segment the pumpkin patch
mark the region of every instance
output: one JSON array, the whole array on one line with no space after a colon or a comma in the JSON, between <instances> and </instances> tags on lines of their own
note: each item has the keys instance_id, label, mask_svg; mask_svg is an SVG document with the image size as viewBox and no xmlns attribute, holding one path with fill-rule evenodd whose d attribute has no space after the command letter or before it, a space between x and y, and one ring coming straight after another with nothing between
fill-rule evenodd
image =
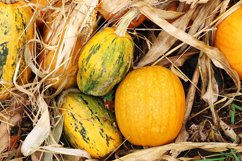
<instances>
[{"instance_id":1,"label":"pumpkin patch","mask_svg":"<svg viewBox=\"0 0 242 161\"><path fill-rule=\"evenodd\" d=\"M242 118L241 86L242 74L242 1L238 0L228 1L218 0L79 0L0 0L0 157L1 161L37 160L46 161L119 161L204 160L214 161L241 160L242 156L241 122Z\"/></svg>"}]
</instances>

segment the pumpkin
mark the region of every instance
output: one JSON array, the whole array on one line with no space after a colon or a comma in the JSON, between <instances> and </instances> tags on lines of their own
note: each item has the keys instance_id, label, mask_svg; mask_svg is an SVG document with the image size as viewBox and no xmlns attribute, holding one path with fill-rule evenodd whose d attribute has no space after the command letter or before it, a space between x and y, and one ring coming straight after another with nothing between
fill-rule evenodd
<instances>
[{"instance_id":1,"label":"pumpkin","mask_svg":"<svg viewBox=\"0 0 242 161\"><path fill-rule=\"evenodd\" d=\"M242 32L242 7L240 7L230 15L223 20L217 27L215 38L214 42L216 47L222 51L227 59L232 68L237 72L241 80L242 80L242 36L241 38Z\"/></svg>"},{"instance_id":2,"label":"pumpkin","mask_svg":"<svg viewBox=\"0 0 242 161\"><path fill-rule=\"evenodd\" d=\"M129 69L132 63L134 46L131 36L127 33L122 37L115 33L115 29L108 27L93 36L87 43L83 48L80 55L78 64L79 68L77 78L77 83L80 90L84 93L96 96L102 96L106 94L111 91L114 86L125 76Z\"/></svg>"},{"instance_id":3,"label":"pumpkin","mask_svg":"<svg viewBox=\"0 0 242 161\"><path fill-rule=\"evenodd\" d=\"M115 95L115 113L118 126L121 132L128 141L135 145L150 146L158 146L172 141L178 134L182 126L185 109L185 98L183 86L178 77L169 70L160 66L147 66L131 71L118 86Z\"/></svg>"},{"instance_id":4,"label":"pumpkin","mask_svg":"<svg viewBox=\"0 0 242 161\"><path fill-rule=\"evenodd\" d=\"M82 93L77 90L70 89L70 90L65 91L60 99L59 103L62 114L64 118L64 130L66 138L70 142L73 147L83 149L90 153L91 156L95 158L101 158L105 156L115 150L122 142L122 138L117 128L114 124L115 120L114 114L106 109L103 104L102 100L96 97L86 95Z\"/></svg>"},{"instance_id":5,"label":"pumpkin","mask_svg":"<svg viewBox=\"0 0 242 161\"><path fill-rule=\"evenodd\" d=\"M127 8L127 5L133 1L127 0L122 1L118 0L102 0L99 4L97 9L99 12L104 18L104 19L109 20L113 18L117 19L118 20L129 10L127 9L124 11L120 11L119 13L119 9L124 10L121 8ZM134 20L130 22L129 27L129 28L133 28L137 27L143 23L146 19L146 17L145 16L141 14L133 19Z\"/></svg>"},{"instance_id":6,"label":"pumpkin","mask_svg":"<svg viewBox=\"0 0 242 161\"><path fill-rule=\"evenodd\" d=\"M24 47L28 47L31 51L31 46L25 44L31 39L33 39L34 35L34 28L33 23L30 22L33 13L30 7L27 7L27 4L23 1L19 1L11 4L7 4L0 2L0 38L1 36L0 43L0 77L1 81L0 88L0 100L3 100L9 98L9 91L12 86L13 88L13 79L16 68L16 65L20 59L21 61L19 74L17 82L22 83L27 83L31 75L31 71L30 68L26 67L26 62L25 64L23 53Z\"/></svg>"}]
</instances>

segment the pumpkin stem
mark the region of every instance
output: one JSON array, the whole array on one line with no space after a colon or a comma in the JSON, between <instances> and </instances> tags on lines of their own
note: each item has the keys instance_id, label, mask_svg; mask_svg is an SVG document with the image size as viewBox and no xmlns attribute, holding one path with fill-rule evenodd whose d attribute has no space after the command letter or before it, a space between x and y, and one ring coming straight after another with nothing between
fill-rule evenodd
<instances>
[{"instance_id":1,"label":"pumpkin stem","mask_svg":"<svg viewBox=\"0 0 242 161\"><path fill-rule=\"evenodd\" d=\"M140 13L138 9L134 8L134 9L129 10L121 19L118 24L117 28L115 32L117 35L121 37L125 37L126 32L129 25L133 19L137 17Z\"/></svg>"},{"instance_id":2,"label":"pumpkin stem","mask_svg":"<svg viewBox=\"0 0 242 161\"><path fill-rule=\"evenodd\" d=\"M18 2L18 0L0 0L0 2L8 4L10 4Z\"/></svg>"}]
</instances>

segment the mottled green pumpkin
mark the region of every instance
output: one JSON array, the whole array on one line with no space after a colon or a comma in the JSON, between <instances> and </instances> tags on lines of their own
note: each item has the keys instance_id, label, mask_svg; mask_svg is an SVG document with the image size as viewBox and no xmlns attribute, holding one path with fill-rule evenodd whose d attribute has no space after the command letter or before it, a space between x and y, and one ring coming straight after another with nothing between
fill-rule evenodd
<instances>
[{"instance_id":1,"label":"mottled green pumpkin","mask_svg":"<svg viewBox=\"0 0 242 161\"><path fill-rule=\"evenodd\" d=\"M79 64L79 69L77 77L77 81L79 89L84 93L96 96L102 96L108 93L116 84L120 82L127 73L132 63L133 57L134 44L131 36L127 33L122 37L116 34L114 28L106 28L99 32L90 39L84 47L81 52L79 59L78 66Z\"/></svg>"},{"instance_id":2,"label":"mottled green pumpkin","mask_svg":"<svg viewBox=\"0 0 242 161\"><path fill-rule=\"evenodd\" d=\"M70 90L65 91L60 99L59 104L62 113L64 118L64 129L65 135L67 139L73 147L83 149L90 153L91 156L97 158L101 158L105 156L115 150L118 146L122 144L122 139L120 134L117 128L114 123L115 123L115 119L114 114L107 110L104 106L102 100L93 96L86 95L77 90L70 89Z\"/></svg>"},{"instance_id":3,"label":"mottled green pumpkin","mask_svg":"<svg viewBox=\"0 0 242 161\"><path fill-rule=\"evenodd\" d=\"M33 23L29 23L33 14L32 10L24 1L20 1L12 4L7 4L0 2L0 60L0 100L3 100L9 98L9 91L12 86L13 88L13 79L16 68L16 65L20 59L21 60L20 69L17 82L21 83L26 83L30 76L31 70L28 68L26 68L26 64L24 60L23 53L25 47L27 42L34 37L34 27Z\"/></svg>"}]
</instances>

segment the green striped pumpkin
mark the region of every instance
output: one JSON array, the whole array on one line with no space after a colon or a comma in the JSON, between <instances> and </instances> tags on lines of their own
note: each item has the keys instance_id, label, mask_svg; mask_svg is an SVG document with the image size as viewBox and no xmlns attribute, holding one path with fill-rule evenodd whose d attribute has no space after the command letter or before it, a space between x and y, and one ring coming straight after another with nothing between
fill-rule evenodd
<instances>
[{"instance_id":1,"label":"green striped pumpkin","mask_svg":"<svg viewBox=\"0 0 242 161\"><path fill-rule=\"evenodd\" d=\"M77 81L79 89L84 93L96 96L102 96L108 93L116 84L120 82L127 73L132 63L133 57L134 44L132 38L128 33L123 37L118 36L115 32L115 29L108 27L103 30L92 37L83 48L80 55L78 65L79 65L79 69L77 77Z\"/></svg>"},{"instance_id":2,"label":"green striped pumpkin","mask_svg":"<svg viewBox=\"0 0 242 161\"><path fill-rule=\"evenodd\" d=\"M105 108L102 100L93 96L86 95L82 93L78 90L72 89L68 89L70 90L65 91L61 97L58 103L64 118L64 129L65 135L67 139L73 147L83 149L90 153L91 156L95 158L101 158L105 156L115 150L122 142L122 138L117 128L114 124L115 120L114 113L112 113Z\"/></svg>"},{"instance_id":3,"label":"green striped pumpkin","mask_svg":"<svg viewBox=\"0 0 242 161\"><path fill-rule=\"evenodd\" d=\"M32 10L24 1L20 1L12 4L7 4L0 2L0 60L0 100L3 100L9 98L9 91L13 86L13 79L17 62L21 60L19 75L22 74L18 78L18 83L26 83L31 75L31 71L30 68L26 68L26 66L23 55L24 48L27 42L34 37L34 24L29 22L33 14Z\"/></svg>"}]
</instances>

